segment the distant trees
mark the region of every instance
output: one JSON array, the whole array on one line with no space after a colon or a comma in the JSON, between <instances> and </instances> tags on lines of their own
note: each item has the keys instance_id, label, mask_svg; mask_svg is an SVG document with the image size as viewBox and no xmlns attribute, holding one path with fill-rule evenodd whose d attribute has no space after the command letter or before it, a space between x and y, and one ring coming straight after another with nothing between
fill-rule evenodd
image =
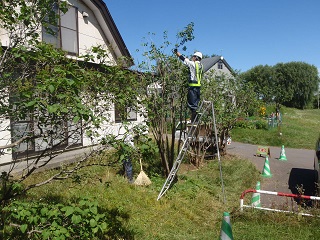
<instances>
[{"instance_id":1,"label":"distant trees","mask_svg":"<svg viewBox=\"0 0 320 240\"><path fill-rule=\"evenodd\" d=\"M293 107L303 109L309 106L313 103L315 93L318 91L319 81L318 71L315 66L302 62L291 62L287 63L279 63L274 66L262 65L257 66L241 74L241 78L247 83L253 84L257 97L267 103L274 102L281 104L288 107Z\"/></svg>"},{"instance_id":2,"label":"distant trees","mask_svg":"<svg viewBox=\"0 0 320 240\"><path fill-rule=\"evenodd\" d=\"M262 100L265 102L270 102L273 100L274 92L274 84L272 76L273 76L273 69L271 66L265 65L258 65L249 70L241 75L241 78L247 83L251 83L256 94L257 98Z\"/></svg>"},{"instance_id":3,"label":"distant trees","mask_svg":"<svg viewBox=\"0 0 320 240\"><path fill-rule=\"evenodd\" d=\"M276 89L277 89L276 101L288 107L293 107L303 109L312 103L314 95L317 92L319 83L318 71L316 67L312 65L306 63L300 62L291 62L286 64L280 63L274 66L275 72Z\"/></svg>"}]
</instances>

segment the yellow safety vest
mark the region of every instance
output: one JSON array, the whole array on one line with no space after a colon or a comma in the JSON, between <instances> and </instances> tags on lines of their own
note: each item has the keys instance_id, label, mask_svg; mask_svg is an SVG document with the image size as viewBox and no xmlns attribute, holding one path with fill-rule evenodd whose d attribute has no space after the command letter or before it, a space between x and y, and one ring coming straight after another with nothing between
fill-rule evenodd
<instances>
[{"instance_id":1,"label":"yellow safety vest","mask_svg":"<svg viewBox=\"0 0 320 240\"><path fill-rule=\"evenodd\" d=\"M200 87L201 85L201 81L203 72L203 68L202 65L200 69L199 70L199 66L198 62L195 62L195 66L196 74L197 83L189 83L189 86Z\"/></svg>"}]
</instances>

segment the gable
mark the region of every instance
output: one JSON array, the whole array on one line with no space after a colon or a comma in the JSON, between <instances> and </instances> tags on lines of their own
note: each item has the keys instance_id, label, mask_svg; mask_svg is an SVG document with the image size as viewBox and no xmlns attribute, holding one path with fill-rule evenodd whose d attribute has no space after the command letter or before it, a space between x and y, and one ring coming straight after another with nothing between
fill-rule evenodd
<instances>
[{"instance_id":1,"label":"gable","mask_svg":"<svg viewBox=\"0 0 320 240\"><path fill-rule=\"evenodd\" d=\"M202 59L201 62L204 68L204 72L211 71L213 71L217 74L215 75L220 75L224 74L229 75L233 75L233 71L229 64L226 61L222 56L214 56L216 57L206 58Z\"/></svg>"},{"instance_id":2,"label":"gable","mask_svg":"<svg viewBox=\"0 0 320 240\"><path fill-rule=\"evenodd\" d=\"M115 60L124 57L132 59L130 54L114 21L104 1L100 0L69 0L68 2L72 5L78 7L78 15L79 37L79 54L84 53L88 49L93 46L99 45L104 46L109 50ZM133 60L128 64L133 66Z\"/></svg>"},{"instance_id":3,"label":"gable","mask_svg":"<svg viewBox=\"0 0 320 240\"><path fill-rule=\"evenodd\" d=\"M66 14L61 14L61 21L59 26L51 26L58 35L49 37L49 34L42 29L41 39L67 51L70 56L75 56L84 54L93 46L101 45L106 50L110 59L108 65L114 65L118 59L124 57L130 60L126 63L128 67L133 65L133 60L109 11L103 0L69 0L67 1L71 8L69 10ZM3 46L9 46L10 42L9 38L10 34L6 29L0 29L0 41ZM36 31L41 31L38 26L34 26Z\"/></svg>"}]
</instances>

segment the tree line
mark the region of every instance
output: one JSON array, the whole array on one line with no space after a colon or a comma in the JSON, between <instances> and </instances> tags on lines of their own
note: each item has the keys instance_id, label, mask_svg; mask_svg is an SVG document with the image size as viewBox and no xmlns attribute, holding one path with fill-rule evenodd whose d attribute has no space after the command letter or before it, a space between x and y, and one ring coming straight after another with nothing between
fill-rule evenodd
<instances>
[{"instance_id":1,"label":"tree line","mask_svg":"<svg viewBox=\"0 0 320 240\"><path fill-rule=\"evenodd\" d=\"M273 66L265 65L259 65L239 75L247 84L252 84L256 97L266 103L275 103L290 107L302 109L316 107L317 103L319 84L320 83L318 69L313 65L303 62L290 62L286 63L279 63Z\"/></svg>"}]
</instances>

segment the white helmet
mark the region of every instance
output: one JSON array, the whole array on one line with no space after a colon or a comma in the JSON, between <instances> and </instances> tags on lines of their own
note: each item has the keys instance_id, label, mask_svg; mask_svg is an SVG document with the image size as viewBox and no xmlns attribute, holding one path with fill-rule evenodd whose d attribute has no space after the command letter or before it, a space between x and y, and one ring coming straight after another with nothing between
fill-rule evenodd
<instances>
[{"instance_id":1,"label":"white helmet","mask_svg":"<svg viewBox=\"0 0 320 240\"><path fill-rule=\"evenodd\" d=\"M201 61L202 57L202 53L200 52L196 52L192 55L197 57L200 58Z\"/></svg>"}]
</instances>

